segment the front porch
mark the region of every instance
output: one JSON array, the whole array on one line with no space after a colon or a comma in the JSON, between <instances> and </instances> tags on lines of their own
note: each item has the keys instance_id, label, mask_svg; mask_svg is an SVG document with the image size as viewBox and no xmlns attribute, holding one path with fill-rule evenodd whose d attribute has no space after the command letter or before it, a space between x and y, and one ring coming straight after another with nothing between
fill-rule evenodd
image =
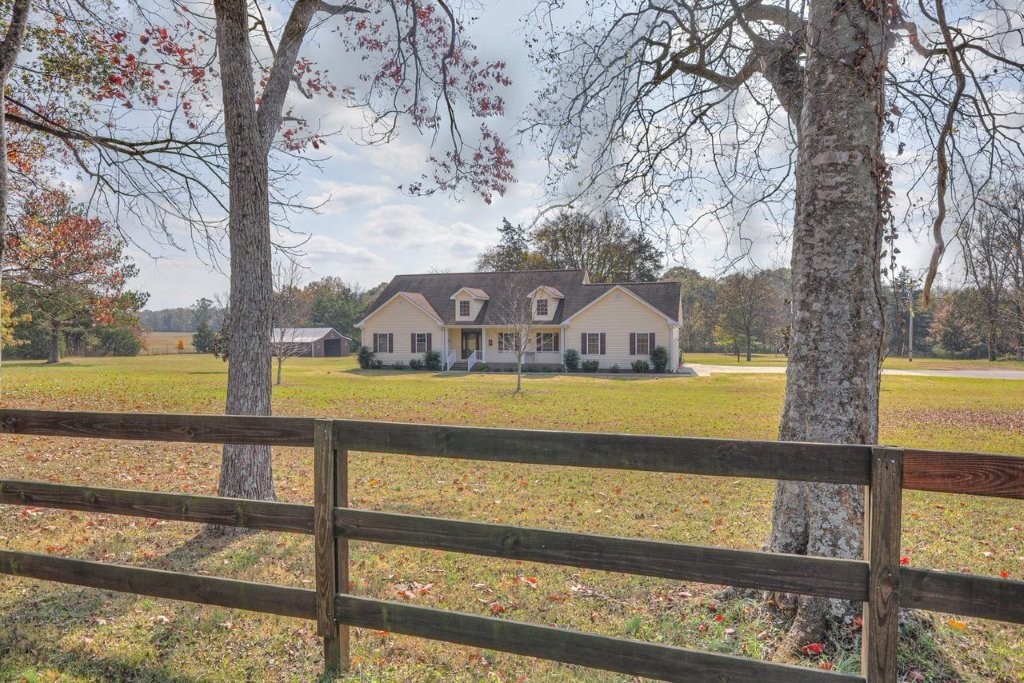
<instances>
[{"instance_id":1,"label":"front porch","mask_svg":"<svg viewBox=\"0 0 1024 683\"><path fill-rule=\"evenodd\" d=\"M444 328L442 335L444 345L442 351L443 368L447 371L471 371L476 364L501 367L515 367L517 360L517 352L512 344L514 332L507 327L495 326L453 326ZM530 327L525 336L526 350L523 357L523 367L562 367L561 343L562 329L556 326Z\"/></svg>"}]
</instances>

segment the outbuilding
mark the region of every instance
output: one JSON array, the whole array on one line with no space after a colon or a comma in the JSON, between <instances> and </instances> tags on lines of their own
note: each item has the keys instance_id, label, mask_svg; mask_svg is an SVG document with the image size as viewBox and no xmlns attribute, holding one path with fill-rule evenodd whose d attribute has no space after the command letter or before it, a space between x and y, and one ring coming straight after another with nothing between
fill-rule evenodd
<instances>
[{"instance_id":1,"label":"outbuilding","mask_svg":"<svg viewBox=\"0 0 1024 683\"><path fill-rule=\"evenodd\" d=\"M349 355L353 345L352 339L340 333L333 328L325 327L323 328L274 328L272 332L271 343L273 355L279 355L279 348L285 356L320 357L337 357Z\"/></svg>"}]
</instances>

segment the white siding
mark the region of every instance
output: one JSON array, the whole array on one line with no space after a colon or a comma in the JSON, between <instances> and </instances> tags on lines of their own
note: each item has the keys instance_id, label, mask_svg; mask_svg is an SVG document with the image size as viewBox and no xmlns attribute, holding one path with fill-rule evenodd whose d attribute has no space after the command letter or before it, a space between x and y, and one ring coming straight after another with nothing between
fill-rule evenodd
<instances>
[{"instance_id":1,"label":"white siding","mask_svg":"<svg viewBox=\"0 0 1024 683\"><path fill-rule=\"evenodd\" d=\"M538 352L534 350L536 346L536 334L540 332L561 334L561 327L544 327L536 326L529 331L526 352L531 355L530 360L524 355L524 363L528 362L537 364L558 365L562 364L562 351L565 347L565 339L559 339L559 352ZM514 332L512 329L504 330L500 328L490 328L484 330L487 341L483 342L486 349L486 363L516 363L517 359L515 351L499 352L498 335L503 332Z\"/></svg>"},{"instance_id":2,"label":"white siding","mask_svg":"<svg viewBox=\"0 0 1024 683\"><path fill-rule=\"evenodd\" d=\"M479 313L485 301L473 298L469 294L463 293L458 296L453 302L455 317L456 321L464 321L469 322L475 320ZM470 315L466 317L460 315L460 301L470 301ZM445 317L442 313L441 317Z\"/></svg>"},{"instance_id":3,"label":"white siding","mask_svg":"<svg viewBox=\"0 0 1024 683\"><path fill-rule=\"evenodd\" d=\"M432 350L443 353L442 329L437 322L418 307L401 297L397 297L376 311L366 320L362 329L362 338L363 344L373 350L373 333L390 333L394 335L393 353L376 352L376 357L386 365L399 361L407 363L413 359L422 359L423 353L413 353L410 348L410 334L415 333L432 333Z\"/></svg>"},{"instance_id":4,"label":"white siding","mask_svg":"<svg viewBox=\"0 0 1024 683\"><path fill-rule=\"evenodd\" d=\"M569 323L563 348L571 348L580 352L581 361L598 360L603 370L617 364L623 372L629 371L633 360L649 360L649 354L631 355L629 351L629 333L655 333L655 346L663 346L669 350L670 361L668 371L675 371L678 364L678 336L673 340L673 328L664 317L639 302L629 294L615 290L574 317ZM604 333L606 337L605 354L599 355L581 353L581 333Z\"/></svg>"}]
</instances>

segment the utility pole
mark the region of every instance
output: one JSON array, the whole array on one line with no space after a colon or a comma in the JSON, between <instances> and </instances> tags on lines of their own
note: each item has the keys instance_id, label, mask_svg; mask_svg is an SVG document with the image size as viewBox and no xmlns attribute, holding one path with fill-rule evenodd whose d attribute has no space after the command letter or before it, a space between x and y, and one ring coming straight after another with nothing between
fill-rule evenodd
<instances>
[{"instance_id":1,"label":"utility pole","mask_svg":"<svg viewBox=\"0 0 1024 683\"><path fill-rule=\"evenodd\" d=\"M908 290L909 331L908 359L909 363L913 361L914 343L914 323L915 313L914 308L913 285L911 284Z\"/></svg>"}]
</instances>

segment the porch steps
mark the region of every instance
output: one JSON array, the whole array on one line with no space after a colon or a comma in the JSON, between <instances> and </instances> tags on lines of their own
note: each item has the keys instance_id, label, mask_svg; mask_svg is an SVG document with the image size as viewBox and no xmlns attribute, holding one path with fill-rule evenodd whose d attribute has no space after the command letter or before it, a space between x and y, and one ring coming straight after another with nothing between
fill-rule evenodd
<instances>
[{"instance_id":1,"label":"porch steps","mask_svg":"<svg viewBox=\"0 0 1024 683\"><path fill-rule=\"evenodd\" d=\"M464 360L462 361L457 361L450 367L450 371L460 371L464 372L468 370L468 363Z\"/></svg>"}]
</instances>

